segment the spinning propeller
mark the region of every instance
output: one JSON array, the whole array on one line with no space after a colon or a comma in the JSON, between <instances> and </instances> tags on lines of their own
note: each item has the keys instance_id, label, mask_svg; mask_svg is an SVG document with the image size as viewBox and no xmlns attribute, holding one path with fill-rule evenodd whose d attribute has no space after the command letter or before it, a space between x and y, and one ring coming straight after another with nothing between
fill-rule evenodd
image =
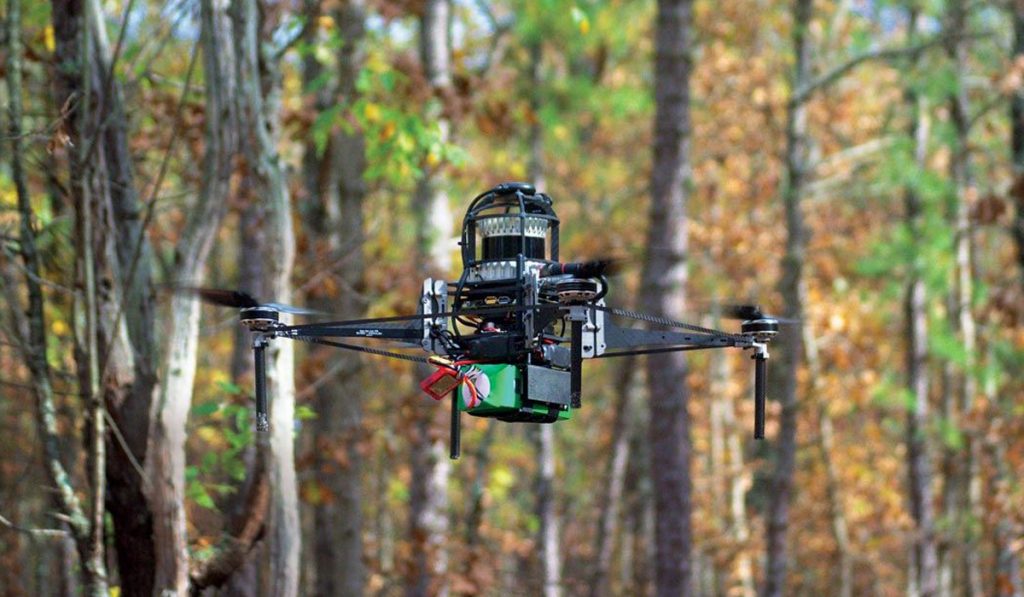
<instances>
[{"instance_id":1,"label":"spinning propeller","mask_svg":"<svg viewBox=\"0 0 1024 597\"><path fill-rule=\"evenodd\" d=\"M194 295L204 302L212 305L242 309L264 309L299 315L314 315L325 314L320 311L275 302L261 303L250 294L244 291L197 287L176 287L174 291Z\"/></svg>"}]
</instances>

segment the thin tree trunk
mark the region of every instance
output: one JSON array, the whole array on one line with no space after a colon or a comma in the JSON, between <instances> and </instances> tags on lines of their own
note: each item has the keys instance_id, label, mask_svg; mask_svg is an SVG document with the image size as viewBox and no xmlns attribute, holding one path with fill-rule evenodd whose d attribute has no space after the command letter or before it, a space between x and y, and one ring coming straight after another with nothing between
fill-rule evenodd
<instances>
[{"instance_id":1,"label":"thin tree trunk","mask_svg":"<svg viewBox=\"0 0 1024 597\"><path fill-rule=\"evenodd\" d=\"M19 247L26 274L25 279L28 295L26 333L19 343L26 348L24 357L31 372L36 403L37 428L42 441L47 474L51 485L56 488L57 503L62 514L67 518L80 556L85 594L93 597L107 594L107 576L102 531L105 480L103 474L105 463L103 447L104 433L95 339L95 308L89 310L89 345L91 362L87 406L91 424L91 445L87 446L90 469L88 475L93 491L89 502L84 508L77 496L69 475L61 459L59 433L47 351L44 297L40 281L42 270L33 223L33 214L23 164L22 135L22 25L20 0L8 0L6 20L7 54L7 79L9 108L8 130L11 150L11 177L15 186L20 223ZM95 285L87 285L87 293L91 288L90 304L95 307ZM91 249L91 238L87 234L80 237L83 245ZM12 314L20 321L19 307L12 305ZM91 215L90 209L83 212Z\"/></svg>"},{"instance_id":2,"label":"thin tree trunk","mask_svg":"<svg viewBox=\"0 0 1024 597\"><path fill-rule=\"evenodd\" d=\"M821 452L826 475L826 492L828 499L833 538L836 544L837 554L838 582L835 594L839 597L852 597L853 581L852 558L848 526L844 508L839 475L834 462L834 434L832 421L827 402L822 398L818 403L818 447ZM822 395L822 374L817 345L809 326L803 325L802 330L812 394L817 397Z\"/></svg>"},{"instance_id":3,"label":"thin tree trunk","mask_svg":"<svg viewBox=\"0 0 1024 597\"><path fill-rule=\"evenodd\" d=\"M913 397L913 406L908 409L906 428L907 456L910 508L916 527L913 541L914 583L919 597L934 597L938 590L938 561L935 530L934 499L932 489L932 467L926 433L929 417L929 397L927 303L925 284L916 257L911 266L905 294L906 388ZM909 87L905 93L913 118L910 132L914 140L914 162L919 169L927 168L927 148L930 131L927 102ZM914 189L905 189L905 219L911 238L921 238L921 202ZM911 12L910 19L911 36L916 38L919 22L916 12Z\"/></svg>"},{"instance_id":4,"label":"thin tree trunk","mask_svg":"<svg viewBox=\"0 0 1024 597\"><path fill-rule=\"evenodd\" d=\"M316 394L315 440L317 457L316 468L323 482L326 496L315 506L315 526L316 590L319 595L358 595L364 593L365 577L362 534L362 482L363 459L360 448L364 394L360 356L344 351L330 351L340 368L331 382L323 384ZM328 263L332 269L316 274L326 276L339 291L337 296L318 295L311 302L312 307L336 313L343 319L357 319L364 316L365 305L359 294L365 269L362 247L364 235L362 209L366 191L363 179L366 163L362 133L338 133L331 138L329 150L318 160L320 164L314 181L312 171L307 174L307 191L312 195L310 204L323 206L308 226L326 246L314 263ZM357 98L355 83L363 61L365 6L360 0L345 3L335 16L342 45L338 55L338 99L351 106ZM307 146L307 152L315 152L315 148Z\"/></svg>"},{"instance_id":5,"label":"thin tree trunk","mask_svg":"<svg viewBox=\"0 0 1024 597\"><path fill-rule=\"evenodd\" d=\"M55 36L56 105L68 106L61 123L69 138L71 193L81 233L87 224L91 241L80 247L78 269L104 288L94 309L87 305L84 312L96 322L87 322L87 339L96 329L96 351L78 343L75 356L83 389L102 377L102 392L90 392L96 417L89 421L88 441L109 441L109 457L106 461L106 501L113 522L121 587L124 594L147 594L152 591L156 561L151 512L142 489L144 482L140 463L145 461L156 378L157 351L154 339L153 297L150 279L150 253L133 184L132 164L127 141L127 120L121 101L119 84L112 71L111 55L101 8L96 0L52 0L51 15ZM106 453L100 449L89 461L91 482L96 483L101 476L98 467ZM92 541L101 543L102 514L96 504L89 514L101 522ZM109 439L103 434L104 418L103 405L115 427Z\"/></svg>"},{"instance_id":6,"label":"thin tree trunk","mask_svg":"<svg viewBox=\"0 0 1024 597\"><path fill-rule=\"evenodd\" d=\"M643 297L640 301L646 312L681 319L685 300L687 246L686 223L686 202L690 168L688 158L690 132L689 91L692 0L659 0L656 21L655 101L653 165L650 186L651 198L646 246L647 255L642 278ZM692 594L691 480L690 475L691 444L685 360L680 352L647 356L649 414L650 470L653 486L655 517L655 547L654 562L656 595L661 597Z\"/></svg>"},{"instance_id":7,"label":"thin tree trunk","mask_svg":"<svg viewBox=\"0 0 1024 597\"><path fill-rule=\"evenodd\" d=\"M289 192L284 168L277 150L281 77L272 45L267 43L269 27L262 22L263 11L258 0L233 0L231 11L234 30L235 55L238 72L236 104L241 126L241 142L247 175L251 180L253 194L263 202L265 213L266 246L263 254L264 274L273 300L288 303L291 296L291 275L296 249L291 217ZM294 458L293 427L295 403L294 367L294 346L292 342L280 340L271 343L268 353L268 393L271 397L269 475L271 487L268 545L270 591L274 596L291 597L298 593L301 535L299 525L297 488Z\"/></svg>"},{"instance_id":8,"label":"thin tree trunk","mask_svg":"<svg viewBox=\"0 0 1024 597\"><path fill-rule=\"evenodd\" d=\"M240 251L237 287L257 297L267 297L262 271L263 266L261 256L265 250L265 234L261 227L263 219L262 209L243 180L238 193L244 205L239 215L238 230L238 246L247 249ZM230 576L220 594L226 596L259 596L261 563L264 559L265 541L253 546L242 564ZM246 504L245 498L253 493L255 485L261 482L256 473L262 472L266 484L266 464L260 461L268 455L258 442L246 447L242 456L247 472L246 478L238 494L238 499L229 507L231 518L235 520L244 515ZM235 334L231 365L232 382L241 387L251 386L254 365L251 344L251 332L238 325Z\"/></svg>"},{"instance_id":9,"label":"thin tree trunk","mask_svg":"<svg viewBox=\"0 0 1024 597\"><path fill-rule=\"evenodd\" d=\"M737 422L733 402L726 399L724 406L724 414L723 425L727 434L727 445L729 480L728 490L732 531L733 539L739 550L735 563L735 574L739 582L741 597L753 597L755 593L753 573L753 565L748 547L750 533L745 502L746 494L751 485L751 477L744 465L743 445L741 427ZM722 358L723 366L727 366L727 360L723 354ZM722 377L728 379L727 371Z\"/></svg>"},{"instance_id":10,"label":"thin tree trunk","mask_svg":"<svg viewBox=\"0 0 1024 597\"><path fill-rule=\"evenodd\" d=\"M955 328L959 334L966 358L957 376L959 383L957 401L958 419L963 442L950 482L953 486L954 532L959 545L955 577L959 577L965 592L973 597L980 597L983 592L978 541L968 522L971 517L977 518L980 496L980 488L977 469L979 447L975 431L969 422L973 410L977 388L975 373L977 338L976 325L972 310L973 276L972 268L973 234L969 214L968 195L973 184L970 170L969 127L970 110L966 87L967 65L967 46L963 38L967 25L967 6L955 1L949 5L948 21L952 38L948 50L956 70L957 88L950 98L951 117L955 132L955 144L952 150L951 173L957 196L955 219L955 267L954 298Z\"/></svg>"},{"instance_id":11,"label":"thin tree trunk","mask_svg":"<svg viewBox=\"0 0 1024 597\"><path fill-rule=\"evenodd\" d=\"M1014 92L1010 99L1011 137L1011 157L1013 165L1014 180L1012 191L1015 207L1013 234L1017 245L1020 282L1024 288L1024 94ZM1014 36L1011 60L1018 59L1024 55L1024 1L1014 0L1011 6Z\"/></svg>"},{"instance_id":12,"label":"thin tree trunk","mask_svg":"<svg viewBox=\"0 0 1024 597\"><path fill-rule=\"evenodd\" d=\"M538 467L536 483L536 512L540 521L539 538L543 568L543 592L546 597L559 597L562 593L562 556L560 544L560 524L556 506L555 487L556 449L554 424L546 424L538 426L534 444L538 457ZM529 129L529 167L530 177L536 189L541 190L545 187L543 145L543 132L539 119L535 118ZM540 110L539 92L542 81L541 75L543 52L541 44L533 42L530 46L530 105L535 114Z\"/></svg>"},{"instance_id":13,"label":"thin tree trunk","mask_svg":"<svg viewBox=\"0 0 1024 597\"><path fill-rule=\"evenodd\" d=\"M186 424L191 404L198 352L199 302L189 295L177 294L171 300L165 349L166 365L160 398L155 409L150 455L146 462L150 479L148 496L152 507L157 555L156 590L184 595L188 587L189 560L185 508L185 458ZM231 24L221 3L203 0L200 9L205 78L205 150L202 185L195 204L189 209L186 227L177 244L175 259L176 283L186 286L201 285L207 257L226 210L237 140L237 128L234 116L234 63L231 45Z\"/></svg>"},{"instance_id":14,"label":"thin tree trunk","mask_svg":"<svg viewBox=\"0 0 1024 597\"><path fill-rule=\"evenodd\" d=\"M710 393L713 397L711 408L711 473L714 479L713 491L715 495L728 496L727 499L714 500L717 518L727 527L732 540L731 546L735 551L732 573L736 582L729 582L725 590L731 595L735 593L744 597L753 597L755 593L752 561L747 548L750 536L745 503L745 496L750 487L750 475L744 468L743 442L741 427L737 424L734 403L727 389L731 375L729 357L724 351L715 351L712 357L712 382ZM716 594L722 591L718 588Z\"/></svg>"},{"instance_id":15,"label":"thin tree trunk","mask_svg":"<svg viewBox=\"0 0 1024 597\"><path fill-rule=\"evenodd\" d=\"M540 556L543 566L543 594L547 597L558 597L562 594L561 585L561 572L560 525L556 507L557 501L554 494L556 455L554 424L537 425L535 446L538 451L538 472L536 484L536 504L537 514L540 521L539 538L541 547Z\"/></svg>"},{"instance_id":16,"label":"thin tree trunk","mask_svg":"<svg viewBox=\"0 0 1024 597\"><path fill-rule=\"evenodd\" d=\"M474 456L475 460L474 475L470 490L470 508L466 524L465 541L467 546L472 549L477 545L480 537L480 527L484 512L484 488L487 480L491 453L490 449L493 442L498 422L489 418L483 439L477 446ZM476 554L471 554L464 573L468 574L468 568L476 557Z\"/></svg>"},{"instance_id":17,"label":"thin tree trunk","mask_svg":"<svg viewBox=\"0 0 1024 597\"><path fill-rule=\"evenodd\" d=\"M994 369L996 365L994 351L990 343L986 355L987 373L984 386L985 395L994 415L988 431L985 435L984 445L992 464L993 471L989 478L988 490L992 500L993 535L994 569L992 590L988 593L998 597L1024 597L1024 583L1022 579L1019 558L1012 545L1014 538L1013 522L1007 496L1010 480L1013 476L1007 458L1005 440L1007 414L1009 401L1000 398ZM997 332L993 329L989 329L992 334Z\"/></svg>"},{"instance_id":18,"label":"thin tree trunk","mask_svg":"<svg viewBox=\"0 0 1024 597\"><path fill-rule=\"evenodd\" d=\"M596 547L597 556L590 581L589 592L590 597L602 597L609 594L610 588L608 584L610 577L609 571L612 561L614 541L617 535L626 469L630 457L629 432L632 415L632 383L636 361L634 357L627 357L620 365L614 385L614 390L616 397L613 409L613 417L611 437L611 456L606 465L604 490L602 494L599 507Z\"/></svg>"},{"instance_id":19,"label":"thin tree trunk","mask_svg":"<svg viewBox=\"0 0 1024 597\"><path fill-rule=\"evenodd\" d=\"M441 418L442 410L421 400L414 426L415 437L412 446L412 476L410 492L410 533L413 540L413 568L406 587L406 596L448 595L447 577L448 559L445 546L448 529L448 508L447 483L451 468L444 439L430 430ZM420 262L435 275L445 275L451 268L451 258L447 241L452 235L452 217L441 172L428 170L418 183L414 199L417 219L417 246ZM443 100L451 88L449 23L451 0L426 0L419 24L420 58L425 75L437 99ZM441 143L447 142L450 124L441 113L431 114L441 130ZM424 377L431 372L429 367L418 367L418 373Z\"/></svg>"},{"instance_id":20,"label":"thin tree trunk","mask_svg":"<svg viewBox=\"0 0 1024 597\"><path fill-rule=\"evenodd\" d=\"M792 496L796 446L798 371L804 352L802 334L791 333L782 335L781 358L775 369L782 378L779 395L782 408L778 435L776 465L773 477L771 498L766 515L766 570L762 596L778 597L786 593L787 541L790 501ZM803 316L804 286L804 265L807 240L801 208L801 197L807 171L807 117L806 102L787 102L786 154L785 159L787 176L782 197L785 209L787 237L780 291L786 310L786 317L800 320ZM792 88L803 89L810 79L810 42L808 29L812 11L812 0L794 0L792 17L792 36L795 59Z\"/></svg>"}]
</instances>

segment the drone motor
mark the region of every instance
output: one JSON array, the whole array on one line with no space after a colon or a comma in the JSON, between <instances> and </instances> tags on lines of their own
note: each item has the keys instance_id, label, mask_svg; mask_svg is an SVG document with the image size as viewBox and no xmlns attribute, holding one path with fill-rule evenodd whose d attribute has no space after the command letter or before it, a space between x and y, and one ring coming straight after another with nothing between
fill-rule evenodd
<instances>
[{"instance_id":1,"label":"drone motor","mask_svg":"<svg viewBox=\"0 0 1024 597\"><path fill-rule=\"evenodd\" d=\"M260 307L245 308L240 310L239 318L241 323L253 331L266 331L276 327L279 323L279 311L262 306Z\"/></svg>"},{"instance_id":2,"label":"drone motor","mask_svg":"<svg viewBox=\"0 0 1024 597\"><path fill-rule=\"evenodd\" d=\"M766 343L772 340L779 333L779 320L769 317L761 317L763 318L743 321L741 324L741 334L748 336L752 336L757 342Z\"/></svg>"}]
</instances>

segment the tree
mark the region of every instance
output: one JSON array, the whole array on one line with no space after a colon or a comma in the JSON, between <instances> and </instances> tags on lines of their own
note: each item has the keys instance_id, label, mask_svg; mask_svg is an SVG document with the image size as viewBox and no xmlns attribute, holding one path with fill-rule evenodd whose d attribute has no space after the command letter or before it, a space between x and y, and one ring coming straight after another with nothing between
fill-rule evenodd
<instances>
[{"instance_id":1,"label":"tree","mask_svg":"<svg viewBox=\"0 0 1024 597\"><path fill-rule=\"evenodd\" d=\"M1011 158L1015 177L1013 188L1013 196L1015 203L1014 237L1016 241L1018 250L1018 264L1023 287L1024 285L1024 97L1019 91L1011 96L1010 105L1011 147ZM1013 56L1018 59L1024 54L1024 3L1016 1L1011 4L1013 27Z\"/></svg>"},{"instance_id":2,"label":"tree","mask_svg":"<svg viewBox=\"0 0 1024 597\"><path fill-rule=\"evenodd\" d=\"M26 315L21 315L19 301L10 301L11 314L19 337L19 344L32 375L38 433L42 439L48 476L51 485L56 488L56 504L66 520L80 557L85 594L93 597L106 596L108 579L103 538L103 524L105 513L105 423L99 385L96 327L96 289L92 259L86 259L83 275L86 289L86 341L88 353L88 391L83 393L90 422L86 452L89 465L88 479L93 489L84 507L61 457L55 404L46 344L46 320L41 279L42 267L37 245L33 214L23 163L22 136L22 83L21 0L8 0L5 28L8 50L6 77L10 103L8 128L11 154L11 175L15 183L20 228L18 242L24 268L28 299ZM91 208L79 209L82 215L79 241L90 256L92 248ZM36 530L29 531L31 536L64 535L63 531Z\"/></svg>"},{"instance_id":3,"label":"tree","mask_svg":"<svg viewBox=\"0 0 1024 597\"><path fill-rule=\"evenodd\" d=\"M448 507L447 484L451 466L443 439L430 431L437 410L429 405L418 409L412 446L412 477L410 491L410 533L413 541L414 565L405 592L410 597L432 594L446 595L448 590L445 579L448 562L444 537L448 530ZM417 225L417 261L433 274L445 275L451 267L450 247L447 241L451 236L452 216L441 171L428 167L418 182L414 196L414 209ZM448 143L450 124L441 110L442 103L451 92L450 41L449 27L451 6L450 0L426 0L419 21L419 51L421 67L435 99L430 117L436 119L442 144ZM420 367L417 371L423 378L431 372L429 367Z\"/></svg>"},{"instance_id":4,"label":"tree","mask_svg":"<svg viewBox=\"0 0 1024 597\"><path fill-rule=\"evenodd\" d=\"M362 477L364 466L360 446L363 436L363 402L366 397L360 357L352 352L326 349L310 355L327 360L326 354L337 355L325 363L330 379L317 388L315 432L316 468L323 495L315 502L314 550L317 562L316 590L319 595L356 595L365 593L365 567L363 563ZM311 262L328 265L314 274L330 283L317 285L309 294L311 307L354 320L364 316L363 280L365 272L363 206L366 193L365 172L366 168L365 141L362 131L334 131L322 153L310 142L306 147L307 230L313 235ZM336 101L350 109L360 97L355 85L364 61L366 6L358 0L347 3L333 13L339 45L337 56L336 84L317 94L318 108L321 112ZM320 63L313 55L306 57L304 76L308 85L323 75ZM321 290L326 287L340 288L333 296Z\"/></svg>"},{"instance_id":5,"label":"tree","mask_svg":"<svg viewBox=\"0 0 1024 597\"><path fill-rule=\"evenodd\" d=\"M906 386L913 399L913 406L908 408L906 424L907 462L910 509L916 525L913 543L915 584L921 597L933 597L938 589L938 578L931 462L928 447L927 428L929 421L929 393L927 307L926 289L916 248L912 248L912 259L906 284L904 315L906 346ZM923 171L926 167L929 130L928 102L909 87L905 93L907 104L913 115L909 130L914 146L914 164ZM910 232L910 238L920 238L922 234L922 211L921 198L912 186L904 190L905 224ZM916 37L921 22L916 11L910 10L908 30L911 37Z\"/></svg>"},{"instance_id":6,"label":"tree","mask_svg":"<svg viewBox=\"0 0 1024 597\"><path fill-rule=\"evenodd\" d=\"M152 516L144 490L146 480L142 464L146 459L150 429L150 417L157 377L157 347L154 327L150 248L144 234L144 220L134 186L133 168L128 148L127 123L120 86L113 74L114 56L109 46L103 15L96 0L54 0L51 4L51 17L55 34L56 82L56 105L68 107L61 117L71 151L68 190L83 236L78 265L88 288L91 281L109 291L95 294L96 302L85 309L96 313L76 351L80 379L93 397L101 395L113 432L106 437L106 503L114 523L114 541L122 589L129 594L149 594L155 584L157 560ZM103 436L103 416L92 421L96 441ZM103 465L102 451L91 461L94 467ZM104 481L95 473L90 476L95 481Z\"/></svg>"},{"instance_id":7,"label":"tree","mask_svg":"<svg viewBox=\"0 0 1024 597\"><path fill-rule=\"evenodd\" d=\"M766 518L767 523L766 548L767 562L762 597L776 597L785 593L785 576L788 562L786 540L789 522L789 511L795 465L797 416L798 369L804 351L802 334L785 334L781 345L782 360L775 368L782 371L779 398L781 411L770 502ZM779 290L785 305L785 316L798 321L803 317L805 256L807 241L801 205L801 196L808 172L807 153L807 113L806 98L791 97L786 106L785 182L781 195L785 210L787 239ZM808 27L811 20L812 0L795 0L793 6L791 32L795 59L791 84L795 95L810 85L810 41Z\"/></svg>"},{"instance_id":8,"label":"tree","mask_svg":"<svg viewBox=\"0 0 1024 597\"><path fill-rule=\"evenodd\" d=\"M545 597L560 597L562 593L562 552L560 544L560 525L556 507L558 502L555 493L556 447L555 443L556 437L554 424L538 425L534 443L540 463L536 480L536 510L540 523L538 541L541 546L541 560L543 568L543 590ZM536 118L529 128L528 140L530 148L529 174L536 190L545 189L543 145L543 131L540 120ZM538 39L530 44L530 85L529 100L532 110L536 115L540 110L540 90L542 83L543 47Z\"/></svg>"},{"instance_id":9,"label":"tree","mask_svg":"<svg viewBox=\"0 0 1024 597\"><path fill-rule=\"evenodd\" d=\"M275 23L268 23L262 18L267 12L258 0L234 0L230 9L234 30L233 40L238 79L235 98L245 172L254 195L263 202L266 236L263 258L263 273L273 300L287 304L291 299L291 274L296 251L287 178L277 148L279 129L280 74L278 62L282 49L264 42ZM270 450L269 479L271 487L268 544L270 588L273 594L287 597L298 593L300 539L293 434L295 408L294 347L291 342L277 341L268 350L268 394L272 396L269 445Z\"/></svg>"},{"instance_id":10,"label":"tree","mask_svg":"<svg viewBox=\"0 0 1024 597\"><path fill-rule=\"evenodd\" d=\"M185 465L186 424L191 404L197 362L200 306L193 296L183 293L172 296L164 352L166 359L153 427L152 452L146 463L158 563L155 584L158 589L184 594L189 583L189 561L185 507L186 478ZM195 202L188 211L187 225L177 244L174 262L178 285L189 287L201 285L207 258L227 208L237 143L237 127L234 102L235 67L231 43L231 23L220 4L205 0L201 4L201 42L203 49L205 80L205 151L202 184Z\"/></svg>"},{"instance_id":11,"label":"tree","mask_svg":"<svg viewBox=\"0 0 1024 597\"><path fill-rule=\"evenodd\" d=\"M651 192L641 303L645 311L655 315L682 318L685 295L687 248L686 221L686 202L690 172L688 157L690 138L689 91L692 9L691 0L659 0L656 27L654 148L650 187ZM692 593L691 549L692 545L691 514L692 510L690 468L691 446L685 361L679 352L647 356L650 415L649 439L655 508L655 591L659 597Z\"/></svg>"}]
</instances>

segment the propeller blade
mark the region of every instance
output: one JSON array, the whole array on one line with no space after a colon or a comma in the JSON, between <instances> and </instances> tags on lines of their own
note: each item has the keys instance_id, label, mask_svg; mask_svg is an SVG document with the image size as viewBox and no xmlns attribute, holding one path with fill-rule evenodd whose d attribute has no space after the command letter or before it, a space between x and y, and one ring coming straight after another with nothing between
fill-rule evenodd
<instances>
[{"instance_id":1,"label":"propeller blade","mask_svg":"<svg viewBox=\"0 0 1024 597\"><path fill-rule=\"evenodd\" d=\"M749 304L722 304L722 317L725 319L731 319L744 321L770 318L783 325L793 325L801 323L800 319L780 317L766 313L762 309L759 305Z\"/></svg>"},{"instance_id":2,"label":"propeller blade","mask_svg":"<svg viewBox=\"0 0 1024 597\"><path fill-rule=\"evenodd\" d=\"M772 316L768 316L774 319L780 324L787 325L794 325L802 323L800 319L792 318L785 318Z\"/></svg>"},{"instance_id":3,"label":"propeller blade","mask_svg":"<svg viewBox=\"0 0 1024 597\"><path fill-rule=\"evenodd\" d=\"M592 260L577 262L553 263L545 266L540 273L541 277L566 274L582 278L591 278L603 276L616 275L623 271L627 260L622 258L604 258Z\"/></svg>"},{"instance_id":4,"label":"propeller blade","mask_svg":"<svg viewBox=\"0 0 1024 597\"><path fill-rule=\"evenodd\" d=\"M259 306L259 302L251 295L243 291L196 287L176 287L173 291L191 294L197 297L204 302L219 306L237 308L250 308Z\"/></svg>"},{"instance_id":5,"label":"propeller blade","mask_svg":"<svg viewBox=\"0 0 1024 597\"><path fill-rule=\"evenodd\" d=\"M261 303L248 293L243 291L200 287L174 287L175 292L187 293L196 296L205 303L226 307L241 309L263 307L280 312L299 315L312 315L325 314L321 311L274 302Z\"/></svg>"},{"instance_id":6,"label":"propeller blade","mask_svg":"<svg viewBox=\"0 0 1024 597\"><path fill-rule=\"evenodd\" d=\"M280 312L299 315L326 315L323 311L289 305L280 303L271 302L269 303L265 303L259 306L268 307Z\"/></svg>"},{"instance_id":7,"label":"propeller blade","mask_svg":"<svg viewBox=\"0 0 1024 597\"><path fill-rule=\"evenodd\" d=\"M745 304L722 304L722 317L726 319L745 320L751 320L762 319L766 317L765 313L761 309L759 305Z\"/></svg>"}]
</instances>

